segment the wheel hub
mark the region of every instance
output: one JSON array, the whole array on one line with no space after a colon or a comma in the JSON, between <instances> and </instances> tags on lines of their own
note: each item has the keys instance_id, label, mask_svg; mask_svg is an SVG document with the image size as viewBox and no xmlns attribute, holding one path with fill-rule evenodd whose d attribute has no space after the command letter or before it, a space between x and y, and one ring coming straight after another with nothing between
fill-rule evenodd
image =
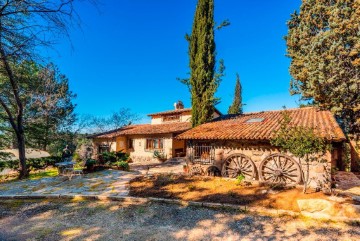
<instances>
[{"instance_id":1,"label":"wheel hub","mask_svg":"<svg viewBox=\"0 0 360 241\"><path fill-rule=\"evenodd\" d=\"M274 171L275 176L279 177L283 175L282 170L277 169L277 170Z\"/></svg>"}]
</instances>

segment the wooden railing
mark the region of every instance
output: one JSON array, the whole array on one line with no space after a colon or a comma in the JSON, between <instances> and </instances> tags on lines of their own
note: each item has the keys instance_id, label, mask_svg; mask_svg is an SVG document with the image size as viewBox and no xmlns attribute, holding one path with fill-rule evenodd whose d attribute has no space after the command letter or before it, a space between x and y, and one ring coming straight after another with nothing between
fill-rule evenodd
<instances>
[{"instance_id":1,"label":"wooden railing","mask_svg":"<svg viewBox=\"0 0 360 241\"><path fill-rule=\"evenodd\" d=\"M214 163L215 157L215 148L212 146L190 146L189 149L189 154L188 152L189 157L192 162L197 163L208 165L212 165Z\"/></svg>"}]
</instances>

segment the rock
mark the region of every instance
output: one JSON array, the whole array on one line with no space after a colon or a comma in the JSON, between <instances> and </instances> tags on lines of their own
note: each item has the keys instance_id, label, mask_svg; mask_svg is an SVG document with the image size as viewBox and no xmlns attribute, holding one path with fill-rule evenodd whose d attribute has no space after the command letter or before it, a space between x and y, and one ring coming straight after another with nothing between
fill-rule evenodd
<instances>
[{"instance_id":1,"label":"rock","mask_svg":"<svg viewBox=\"0 0 360 241\"><path fill-rule=\"evenodd\" d=\"M299 207L300 211L313 212L320 212L326 210L326 209L330 209L332 205L329 201L321 199L306 199L304 200L297 200L297 203Z\"/></svg>"},{"instance_id":2,"label":"rock","mask_svg":"<svg viewBox=\"0 0 360 241\"><path fill-rule=\"evenodd\" d=\"M348 203L341 203L333 201L321 199L307 199L303 200L297 200L297 203L302 214L306 216L310 216L314 218L327 218L331 219L332 217L353 218L360 218L360 205L355 205Z\"/></svg>"}]
</instances>

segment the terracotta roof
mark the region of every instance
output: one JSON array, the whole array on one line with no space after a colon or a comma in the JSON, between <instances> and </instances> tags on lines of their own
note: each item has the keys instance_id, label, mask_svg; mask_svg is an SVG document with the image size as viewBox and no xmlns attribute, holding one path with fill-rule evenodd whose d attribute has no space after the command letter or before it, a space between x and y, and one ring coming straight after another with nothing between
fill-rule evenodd
<instances>
[{"instance_id":1,"label":"terracotta roof","mask_svg":"<svg viewBox=\"0 0 360 241\"><path fill-rule=\"evenodd\" d=\"M262 112L245 114L230 118L223 117L217 120L201 125L183 133L176 138L180 139L212 139L223 140L227 139L232 140L269 140L273 134L273 132L279 129L282 118L281 111L266 111ZM327 111L322 111L312 107L305 107L307 108L291 109L288 110L292 120L291 124L297 126L301 126L314 128L323 137L329 140L338 141L345 140L345 136L344 134L331 112Z\"/></svg>"},{"instance_id":2,"label":"terracotta roof","mask_svg":"<svg viewBox=\"0 0 360 241\"><path fill-rule=\"evenodd\" d=\"M144 135L159 134L180 133L190 129L191 127L191 123L189 122L175 122L177 123L159 124L147 124L131 125L107 132L94 135L87 137L90 138L112 138L117 136L130 135Z\"/></svg>"},{"instance_id":3,"label":"terracotta roof","mask_svg":"<svg viewBox=\"0 0 360 241\"><path fill-rule=\"evenodd\" d=\"M147 115L150 116L164 115L173 114L180 114L186 112L191 112L191 108L186 108L182 109L172 110L160 112L149 114ZM219 110L215 108L215 112L219 114L219 115L223 115L222 114Z\"/></svg>"},{"instance_id":4,"label":"terracotta roof","mask_svg":"<svg viewBox=\"0 0 360 241\"><path fill-rule=\"evenodd\" d=\"M185 112L191 112L191 108L185 108L183 109L179 109L166 111L160 112L149 114L147 115L150 116L162 115L173 114L179 114Z\"/></svg>"}]
</instances>

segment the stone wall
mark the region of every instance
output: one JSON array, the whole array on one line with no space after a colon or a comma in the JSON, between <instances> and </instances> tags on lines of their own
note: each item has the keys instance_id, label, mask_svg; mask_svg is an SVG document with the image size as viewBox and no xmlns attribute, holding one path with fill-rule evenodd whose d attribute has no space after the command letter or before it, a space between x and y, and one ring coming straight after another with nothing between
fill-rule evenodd
<instances>
[{"instance_id":1,"label":"stone wall","mask_svg":"<svg viewBox=\"0 0 360 241\"><path fill-rule=\"evenodd\" d=\"M259 174L258 172L260 164L262 161L272 154L280 153L279 149L270 145L270 143L266 142L250 142L228 141L217 141L208 143L200 142L202 144L214 146L215 148L215 161L214 165L218 167L221 171L223 166L224 161L231 155L236 154L242 154L251 159L254 163L257 169L256 179L259 180ZM321 186L321 187L330 185L331 177L331 153L327 152L324 156L317 156L317 161L310 163L309 168L310 169L309 174L310 186L315 187ZM189 157L191 150L191 145L201 144L199 142L194 142L192 143L188 143L187 156ZM290 157L300 164L300 160L291 153L281 153ZM302 160L301 165L302 170L306 170L307 164Z\"/></svg>"}]
</instances>

